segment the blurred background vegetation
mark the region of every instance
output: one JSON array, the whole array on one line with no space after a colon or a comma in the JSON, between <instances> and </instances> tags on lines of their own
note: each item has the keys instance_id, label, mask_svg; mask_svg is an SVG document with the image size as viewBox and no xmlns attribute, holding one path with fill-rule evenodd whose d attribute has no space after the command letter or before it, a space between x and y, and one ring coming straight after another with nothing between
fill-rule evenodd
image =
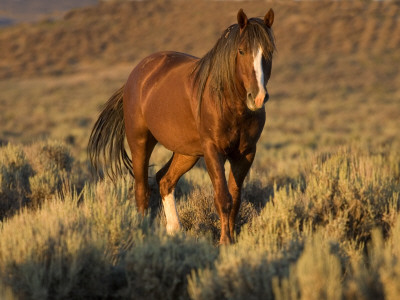
<instances>
[{"instance_id":1,"label":"blurred background vegetation","mask_svg":"<svg viewBox=\"0 0 400 300\"><path fill-rule=\"evenodd\" d=\"M78 1L86 7L79 8L73 0L69 6L52 8L54 1L25 2L5 1L0 6L0 16L12 20L13 25L0 27L0 297L8 299L244 299L396 299L400 297L400 225L399 212L400 190L400 51L400 6L398 2L346 1L285 2L170 1ZM86 145L93 124L107 98L124 83L135 64L150 53L161 50L174 50L202 56L210 49L226 27L235 22L238 9L243 8L248 16L263 16L271 6L276 11L274 27L278 50L274 57L272 77L269 84L270 101L266 104L267 122L259 144L256 159L245 183L237 230L237 243L226 247L218 247L219 221L213 205L212 188L202 160L180 180L176 191L178 210L185 231L173 237L166 236L164 228L165 221L156 186L152 186L152 214L143 218L137 214L133 199L132 179L127 176L114 185L107 181L97 181L91 177L86 155ZM158 146L152 156L151 177L172 155ZM25 11L17 10L16 3L25 7Z\"/></svg>"}]
</instances>

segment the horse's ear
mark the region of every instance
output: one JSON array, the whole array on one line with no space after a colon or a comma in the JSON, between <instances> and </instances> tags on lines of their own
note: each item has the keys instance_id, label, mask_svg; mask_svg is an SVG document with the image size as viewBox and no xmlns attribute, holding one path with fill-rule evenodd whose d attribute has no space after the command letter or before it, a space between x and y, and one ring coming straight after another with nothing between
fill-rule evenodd
<instances>
[{"instance_id":1,"label":"horse's ear","mask_svg":"<svg viewBox=\"0 0 400 300\"><path fill-rule=\"evenodd\" d=\"M244 9L240 9L238 12L237 17L237 21L239 25L241 31L246 27L248 23L248 19L246 15L243 10Z\"/></svg>"},{"instance_id":2,"label":"horse's ear","mask_svg":"<svg viewBox=\"0 0 400 300\"><path fill-rule=\"evenodd\" d=\"M264 22L270 29L274 21L274 12L271 8L267 13L264 18Z\"/></svg>"}]
</instances>

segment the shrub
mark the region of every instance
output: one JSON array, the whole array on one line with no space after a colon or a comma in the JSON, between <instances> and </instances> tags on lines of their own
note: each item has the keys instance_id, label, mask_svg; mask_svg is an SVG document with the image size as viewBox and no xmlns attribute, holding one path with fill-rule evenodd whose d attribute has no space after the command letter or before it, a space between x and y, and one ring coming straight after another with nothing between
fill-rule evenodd
<instances>
[{"instance_id":1,"label":"shrub","mask_svg":"<svg viewBox=\"0 0 400 300\"><path fill-rule=\"evenodd\" d=\"M181 200L177 206L178 214L184 230L189 232L194 236L198 237L206 235L211 235L214 241L214 242L218 241L220 233L220 221L214 205L214 194L211 187L203 187L203 189L197 188L187 196L185 200Z\"/></svg>"},{"instance_id":2,"label":"shrub","mask_svg":"<svg viewBox=\"0 0 400 300\"><path fill-rule=\"evenodd\" d=\"M217 257L217 250L211 245L203 240L196 241L194 238L185 238L182 234L178 234L172 237L166 236L165 230L161 230L158 234L151 235L142 240L131 249L127 255L126 262L126 271L128 284L128 288L124 294L127 299L188 299L189 297L187 290L187 276L193 271L211 265Z\"/></svg>"},{"instance_id":3,"label":"shrub","mask_svg":"<svg viewBox=\"0 0 400 300\"><path fill-rule=\"evenodd\" d=\"M43 143L37 143L30 146L27 150L28 155L35 172L35 175L29 179L31 190L30 198L32 207L38 207L43 202L62 190L62 186L64 182L72 179L70 175L71 169L72 169L73 159L68 150L64 145L56 142L47 142Z\"/></svg>"},{"instance_id":4,"label":"shrub","mask_svg":"<svg viewBox=\"0 0 400 300\"><path fill-rule=\"evenodd\" d=\"M18 299L12 291L11 288L5 285L0 281L0 299L11 300L13 300Z\"/></svg>"},{"instance_id":5,"label":"shrub","mask_svg":"<svg viewBox=\"0 0 400 300\"><path fill-rule=\"evenodd\" d=\"M205 186L197 186L193 187L191 192L179 199L177 207L178 212L183 228L188 231L193 235L197 237L207 235L211 235L215 244L219 241L220 229L220 220L215 208L214 199L214 193L211 185ZM260 188L260 182L254 179L245 184L242 195L242 202L236 221L236 232L240 232L241 227L251 221L261 211L265 204L265 198L259 195L265 195L267 192ZM165 223L163 211L161 214L163 223Z\"/></svg>"},{"instance_id":6,"label":"shrub","mask_svg":"<svg viewBox=\"0 0 400 300\"><path fill-rule=\"evenodd\" d=\"M99 297L107 292L107 287L98 284L104 280L111 267L104 256L105 242L102 237L99 237L83 212L77 209L77 198L68 198L61 201L60 199L44 204L37 212L26 210L4 222L2 231L0 247L0 272L4 282L13 287L22 298L37 299L55 298L59 299L94 298Z\"/></svg>"},{"instance_id":7,"label":"shrub","mask_svg":"<svg viewBox=\"0 0 400 300\"><path fill-rule=\"evenodd\" d=\"M31 166L28 161L21 146L8 145L0 148L0 220L5 216L9 215L27 202L30 191L29 177L33 175L34 173Z\"/></svg>"},{"instance_id":8,"label":"shrub","mask_svg":"<svg viewBox=\"0 0 400 300\"><path fill-rule=\"evenodd\" d=\"M348 281L346 293L346 299L398 299L400 296L400 289L398 283L400 280L400 248L399 244L400 228L400 217L397 220L391 229L389 238L385 241L381 230L377 228L373 230L371 239L366 250L368 255L361 260L353 263L351 270L351 276Z\"/></svg>"},{"instance_id":9,"label":"shrub","mask_svg":"<svg viewBox=\"0 0 400 300\"><path fill-rule=\"evenodd\" d=\"M278 246L279 241L273 239L255 242L252 236L244 229L239 237L237 244L229 247L223 247L220 251L220 255L212 267L202 269L196 272L193 271L189 280L189 293L192 299L273 299L273 282L274 278L287 277L289 272L289 266L291 262L296 260L301 252L301 242L296 242L282 249Z\"/></svg>"},{"instance_id":10,"label":"shrub","mask_svg":"<svg viewBox=\"0 0 400 300\"><path fill-rule=\"evenodd\" d=\"M107 298L226 299L338 299L397 299L400 295L397 284L400 279L400 250L398 238L400 234L399 207L400 197L399 166L400 158L397 152L389 149L374 153L353 149L320 155L301 168L303 174L296 179L287 177L273 184L258 174L251 173L246 182L238 223L241 230L236 243L229 246L214 247L219 237L219 218L215 210L213 192L210 184L204 179L197 185L195 179L207 174L198 167L195 174L185 178L183 187L177 190L178 210L185 233L169 236L164 231L161 209L155 218L138 215L133 197L131 177L122 178L113 184L108 181L89 183L81 192L74 189L74 166L64 163L70 159L52 159L61 155L47 155L53 151L43 150L43 144L24 148L1 148L8 153L2 156L2 170L8 170L8 175L13 170L26 175L3 178L19 178L26 192L17 191L18 196L25 194L26 202L36 197L40 201L36 210L25 209L3 221L0 234L0 280L5 287L11 286L17 297L35 299L49 298L66 299L74 298L97 299ZM55 152L65 152L60 148L55 147ZM31 170L24 173L17 170Z\"/></svg>"},{"instance_id":11,"label":"shrub","mask_svg":"<svg viewBox=\"0 0 400 300\"><path fill-rule=\"evenodd\" d=\"M68 185L73 185L78 189L82 189L82 184L80 181L79 172L76 174L71 174L73 163L73 159L66 147L56 142L40 142L24 148L20 146L9 145L0 148L0 219L6 216L10 216L19 208L27 204L33 207L38 207L46 200L61 192L63 188L63 184Z\"/></svg>"},{"instance_id":12,"label":"shrub","mask_svg":"<svg viewBox=\"0 0 400 300\"><path fill-rule=\"evenodd\" d=\"M315 225L325 225L334 219L344 219L346 226L343 238L349 238L354 239L358 242L364 242L368 240L372 229L377 226L381 227L387 232L390 225L388 219L384 217L388 212L388 208L393 204L393 193L400 193L400 183L395 176L396 169L392 167L390 153L382 154L367 153L361 150L355 149L342 151L331 156L318 158L315 165L306 175L306 189L299 197L303 207L303 212ZM400 200L396 198L395 203Z\"/></svg>"},{"instance_id":13,"label":"shrub","mask_svg":"<svg viewBox=\"0 0 400 300\"><path fill-rule=\"evenodd\" d=\"M138 214L134 203L130 197L131 179L121 179L114 185L107 181L99 183L95 186L87 186L80 195L73 192L67 192L44 203L35 211L25 210L4 222L0 238L0 278L23 298L36 299L85 299L134 298L146 295L153 298L180 299L188 298L187 289L187 276L192 270L211 265L217 255L217 249L203 239L199 240L181 235L170 237L156 224L151 222L148 216L143 217Z\"/></svg>"},{"instance_id":14,"label":"shrub","mask_svg":"<svg viewBox=\"0 0 400 300\"><path fill-rule=\"evenodd\" d=\"M339 255L338 249L333 241L331 241L319 232L312 236L308 237L303 251L297 262L291 265L290 269L289 276L285 278L275 278L273 285L274 293L277 299L323 299L338 300L343 298L342 284L343 278L343 269Z\"/></svg>"}]
</instances>

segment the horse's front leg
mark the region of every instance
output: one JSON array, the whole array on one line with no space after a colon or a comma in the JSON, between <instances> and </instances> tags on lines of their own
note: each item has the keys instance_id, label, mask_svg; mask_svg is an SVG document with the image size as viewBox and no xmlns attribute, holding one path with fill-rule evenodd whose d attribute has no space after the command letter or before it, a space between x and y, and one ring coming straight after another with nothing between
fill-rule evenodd
<instances>
[{"instance_id":1,"label":"horse's front leg","mask_svg":"<svg viewBox=\"0 0 400 300\"><path fill-rule=\"evenodd\" d=\"M221 221L221 229L220 244L228 244L232 242L229 225L229 217L231 213L232 205L232 198L229 192L227 182L225 176L224 165L226 158L220 153L216 149L215 145L210 143L204 147L204 157L209 175L211 179L213 185L214 191L214 199L215 205Z\"/></svg>"},{"instance_id":2,"label":"horse's front leg","mask_svg":"<svg viewBox=\"0 0 400 300\"><path fill-rule=\"evenodd\" d=\"M236 157L229 158L231 166L229 177L228 186L230 194L231 194L233 203L231 212L229 218L229 222L230 234L232 238L234 238L235 224L238 212L240 207L241 201L241 192L243 183L246 176L253 162L255 155L255 149L248 152L247 154Z\"/></svg>"}]
</instances>

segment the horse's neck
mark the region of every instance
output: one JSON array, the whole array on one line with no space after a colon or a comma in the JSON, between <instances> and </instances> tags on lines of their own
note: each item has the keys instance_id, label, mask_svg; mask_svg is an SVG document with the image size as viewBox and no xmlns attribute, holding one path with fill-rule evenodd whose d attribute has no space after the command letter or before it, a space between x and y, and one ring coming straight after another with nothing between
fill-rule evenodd
<instances>
[{"instance_id":1,"label":"horse's neck","mask_svg":"<svg viewBox=\"0 0 400 300\"><path fill-rule=\"evenodd\" d=\"M246 91L244 87L239 83L237 82L238 95L229 95L225 94L222 103L223 108L221 109L224 111L229 112L234 116L240 117L241 116L245 115L248 110L245 99L246 99Z\"/></svg>"}]
</instances>

